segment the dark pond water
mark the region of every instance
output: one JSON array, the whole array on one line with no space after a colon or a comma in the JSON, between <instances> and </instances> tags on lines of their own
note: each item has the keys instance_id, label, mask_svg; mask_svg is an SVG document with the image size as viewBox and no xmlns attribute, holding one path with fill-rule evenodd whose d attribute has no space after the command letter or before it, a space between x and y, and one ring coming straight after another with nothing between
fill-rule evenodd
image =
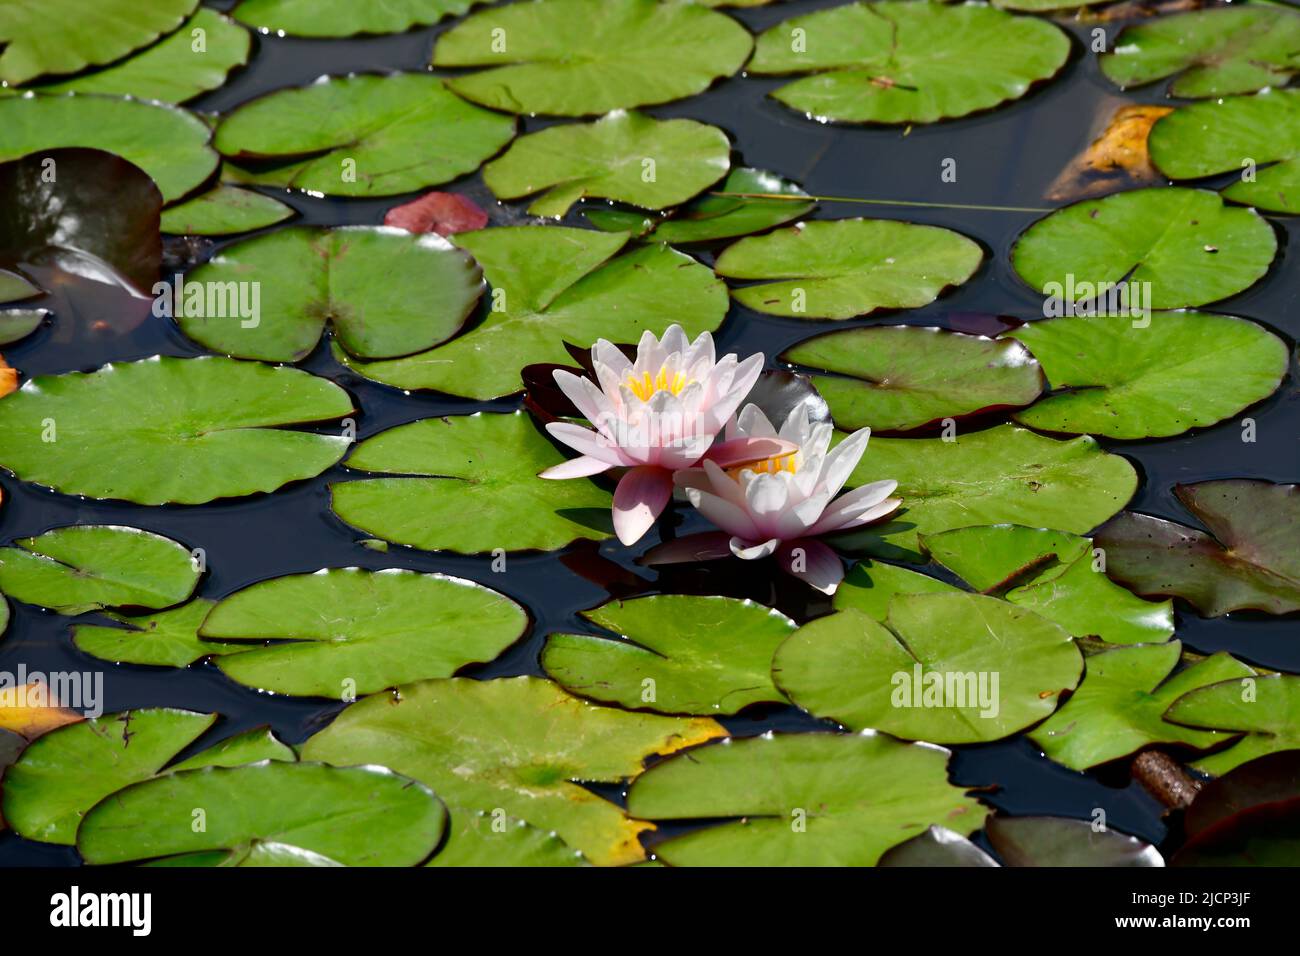
<instances>
[{"instance_id":1,"label":"dark pond water","mask_svg":"<svg viewBox=\"0 0 1300 956\"><path fill-rule=\"evenodd\" d=\"M1094 119L1126 101L1160 101L1160 88L1119 97L1085 50L1086 27L1071 25L1076 51L1062 75L1024 100L986 115L909 131L816 125L765 97L779 81L736 76L685 102L648 110L658 117L688 117L717 125L731 134L737 160L794 179L813 195L942 204L944 209L825 201L815 217L873 216L944 225L981 241L989 257L974 279L929 307L886 319L924 325L949 325L951 312L986 312L1026 319L1041 318L1041 296L1019 282L1007 261L1012 241L1042 212L969 209L961 206L1051 208L1043 197L1062 168L1088 144ZM349 474L339 466L319 477L266 496L185 508L88 501L39 490L0 474L6 504L0 512L0 544L74 522L139 526L206 550L209 569L198 593L216 599L259 580L328 566L399 567L456 574L501 590L528 606L534 623L527 637L495 661L471 671L484 677L540 672L537 656L546 633L587 629L575 613L631 589L690 590L750 597L774 605L801 620L827 611L803 586L759 576L704 570L659 580L616 543L546 555L511 556L506 573L492 574L489 560L394 548L376 553L328 511L326 485ZM227 680L208 664L177 670L107 665L74 649L67 618L19 604L0 648L0 670L105 671L105 711L160 705L221 713L218 736L269 723L286 742L298 743L330 721L342 704L256 694ZM1258 441L1243 444L1239 419L1170 440L1104 443L1136 464L1144 480L1131 508L1188 522L1171 493L1174 483L1237 476L1294 482L1300 472L1300 399L1293 374L1274 397L1245 413L1257 422ZM960 784L991 788L987 801L1012 813L1047 813L1084 818L1103 807L1111 826L1158 843L1167 837L1159 806L1120 767L1080 774L1050 763L1026 740L957 748L951 775ZM158 354L193 356L201 351L165 322L139 320L149 307L97 283L68 279L42 304L56 313L55 323L4 354L27 375L76 370ZM222 112L273 89L305 83L324 73L423 69L439 27L388 37L323 42L258 36L252 62L222 89L189 105ZM1253 663L1300 672L1300 632L1296 619L1244 614L1209 621L1179 607L1178 636L1197 651L1227 650ZM357 402L359 438L423 417L514 407L513 401L482 403L396 391L361 379L338 366L322 346L303 366L348 388ZM1293 343L1300 334L1300 288L1294 261L1300 225L1282 217L1272 219L1283 246L1269 276L1254 288L1213 308L1259 321ZM734 305L718 339L722 351L777 353L827 325L761 316ZM404 199L338 200L278 194L310 224L380 223L386 210ZM722 721L736 734L827 727L791 708L769 708ZM25 841L0 832L0 865L64 865L78 862L74 851ZM771 7L731 12L756 32L792 15L836 4L831 0L796 0ZM496 206L477 175L450 185L490 209L496 222L516 221L520 210ZM947 157L957 160L957 183L942 182L940 166ZM529 119L525 132L547 124ZM619 800L618 787L599 792ZM637 552L656 542L651 533Z\"/></svg>"}]
</instances>

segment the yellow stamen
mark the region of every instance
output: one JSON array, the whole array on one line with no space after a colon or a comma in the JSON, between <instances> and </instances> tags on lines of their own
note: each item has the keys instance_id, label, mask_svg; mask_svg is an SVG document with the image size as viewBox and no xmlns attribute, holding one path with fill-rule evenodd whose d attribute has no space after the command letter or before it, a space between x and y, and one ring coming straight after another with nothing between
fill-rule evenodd
<instances>
[{"instance_id":1,"label":"yellow stamen","mask_svg":"<svg viewBox=\"0 0 1300 956\"><path fill-rule=\"evenodd\" d=\"M777 474L783 472L796 474L800 466L798 451L736 466L726 469L727 473L733 478L738 479L743 471L747 470L762 474Z\"/></svg>"},{"instance_id":2,"label":"yellow stamen","mask_svg":"<svg viewBox=\"0 0 1300 956\"><path fill-rule=\"evenodd\" d=\"M652 378L649 372L644 372L640 379L630 375L626 382L627 387L642 401L649 401L654 394L660 391L667 391L674 395L678 395L691 383L682 372L678 371L669 380L667 367L665 366L659 370L658 375Z\"/></svg>"}]
</instances>

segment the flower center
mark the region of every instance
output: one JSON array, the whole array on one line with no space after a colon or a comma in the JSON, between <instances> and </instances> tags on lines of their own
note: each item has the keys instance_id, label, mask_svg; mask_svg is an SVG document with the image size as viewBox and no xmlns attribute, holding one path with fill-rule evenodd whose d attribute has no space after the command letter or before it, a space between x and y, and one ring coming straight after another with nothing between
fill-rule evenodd
<instances>
[{"instance_id":1,"label":"flower center","mask_svg":"<svg viewBox=\"0 0 1300 956\"><path fill-rule=\"evenodd\" d=\"M777 474L783 472L796 475L800 462L800 456L798 450L790 453L736 466L726 469L727 474L734 479L739 479L741 472L747 470L762 474Z\"/></svg>"},{"instance_id":2,"label":"flower center","mask_svg":"<svg viewBox=\"0 0 1300 956\"><path fill-rule=\"evenodd\" d=\"M644 372L640 379L630 375L626 382L627 387L642 401L649 401L652 396L660 391L667 391L674 395L678 395L685 389L689 382L684 373L679 371L674 373L670 380L667 365L659 369L658 375L652 378L649 372Z\"/></svg>"}]
</instances>

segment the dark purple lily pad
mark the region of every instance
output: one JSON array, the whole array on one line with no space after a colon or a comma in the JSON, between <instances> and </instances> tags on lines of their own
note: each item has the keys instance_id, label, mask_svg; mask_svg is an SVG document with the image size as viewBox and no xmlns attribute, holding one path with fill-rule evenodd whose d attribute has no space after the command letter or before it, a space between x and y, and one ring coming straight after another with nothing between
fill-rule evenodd
<instances>
[{"instance_id":1,"label":"dark purple lily pad","mask_svg":"<svg viewBox=\"0 0 1300 956\"><path fill-rule=\"evenodd\" d=\"M1207 784L1187 811L1184 823L1187 842L1171 862L1176 866L1300 866L1300 751L1270 754L1242 765Z\"/></svg>"},{"instance_id":2,"label":"dark purple lily pad","mask_svg":"<svg viewBox=\"0 0 1300 956\"><path fill-rule=\"evenodd\" d=\"M985 823L985 834L1000 859L1000 863L973 843L953 832L932 826L924 833L890 850L880 861L881 866L913 867L1161 867L1165 861L1150 843L1109 829L1096 830L1090 821L1058 817L1038 816L1012 817L994 816Z\"/></svg>"},{"instance_id":3,"label":"dark purple lily pad","mask_svg":"<svg viewBox=\"0 0 1300 956\"><path fill-rule=\"evenodd\" d=\"M1295 485L1243 479L1230 479L1175 486L1175 494L1183 505L1209 529L1209 534L1171 521L1125 511L1106 524L1095 536L1095 544L1105 550L1108 575L1142 596L1180 596L1205 616L1218 617L1235 610L1255 609L1278 615L1300 610L1300 541L1295 530L1300 524L1300 492Z\"/></svg>"},{"instance_id":4,"label":"dark purple lily pad","mask_svg":"<svg viewBox=\"0 0 1300 956\"><path fill-rule=\"evenodd\" d=\"M0 263L8 265L22 263L67 265L86 258L107 269L141 294L147 296L158 278L161 259L160 216L163 198L150 176L134 164L111 153L87 148L63 148L44 151L0 164L0 192L7 200L0 207Z\"/></svg>"}]
</instances>

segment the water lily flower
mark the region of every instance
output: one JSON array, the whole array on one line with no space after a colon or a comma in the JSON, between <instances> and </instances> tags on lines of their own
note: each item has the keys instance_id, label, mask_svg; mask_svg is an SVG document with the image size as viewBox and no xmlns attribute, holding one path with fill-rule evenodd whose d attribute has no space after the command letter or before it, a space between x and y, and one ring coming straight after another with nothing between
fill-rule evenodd
<instances>
[{"instance_id":1,"label":"water lily flower","mask_svg":"<svg viewBox=\"0 0 1300 956\"><path fill-rule=\"evenodd\" d=\"M613 504L614 528L623 544L633 544L650 528L671 499L674 472L697 465L704 458L723 468L763 459L791 448L775 436L741 436L715 444L716 439L744 400L761 372L764 357L757 353L740 362L734 353L715 360L713 337L705 331L691 343L680 325L671 325L660 339L647 330L641 337L634 362L608 340L597 340L591 352L598 383L563 370L553 372L556 384L594 428L568 422L551 422L545 427L554 438L579 452L581 456L543 471L539 477L553 479L588 477L620 466L629 468L617 484Z\"/></svg>"},{"instance_id":2,"label":"water lily flower","mask_svg":"<svg viewBox=\"0 0 1300 956\"><path fill-rule=\"evenodd\" d=\"M700 467L679 472L674 479L694 507L726 533L689 536L658 549L651 563L709 559L730 554L749 561L775 554L782 568L826 594L833 593L843 577L843 565L833 549L815 538L822 534L856 528L888 516L902 503L890 496L898 484L892 480L875 481L835 498L867 449L870 428L859 429L831 450L832 424L811 422L806 403L795 406L778 433L760 409L751 403L728 429L727 439L778 437L792 444L795 450L729 469L706 459Z\"/></svg>"}]
</instances>

